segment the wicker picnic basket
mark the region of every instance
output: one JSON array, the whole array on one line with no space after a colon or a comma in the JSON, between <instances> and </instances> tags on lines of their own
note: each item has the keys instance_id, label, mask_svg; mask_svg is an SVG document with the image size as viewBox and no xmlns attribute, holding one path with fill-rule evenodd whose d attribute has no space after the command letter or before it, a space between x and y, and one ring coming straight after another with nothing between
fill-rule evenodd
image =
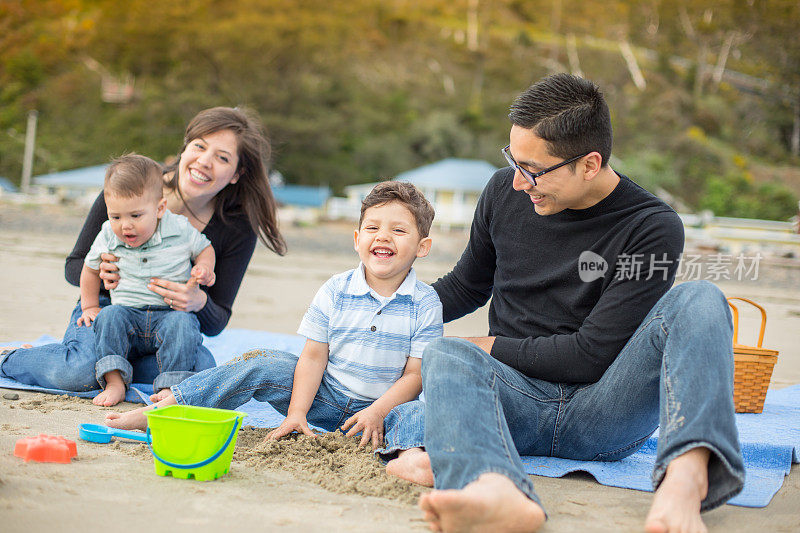
<instances>
[{"instance_id":1,"label":"wicker picnic basket","mask_svg":"<svg viewBox=\"0 0 800 533\"><path fill-rule=\"evenodd\" d=\"M762 348L762 344L766 325L766 312L763 307L748 299L739 297L729 297L728 301L733 313L733 345L735 369L734 376L734 394L735 412L740 413L761 413L774 366L777 360L778 351ZM761 313L761 323L757 346L750 346L738 344L738 309L730 300L740 300L748 303L759 309Z\"/></svg>"}]
</instances>

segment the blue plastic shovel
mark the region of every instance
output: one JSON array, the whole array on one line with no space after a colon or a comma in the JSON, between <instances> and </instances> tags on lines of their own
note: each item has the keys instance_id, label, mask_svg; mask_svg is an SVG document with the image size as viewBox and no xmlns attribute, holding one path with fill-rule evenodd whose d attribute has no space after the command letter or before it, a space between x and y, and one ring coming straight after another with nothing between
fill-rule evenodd
<instances>
[{"instance_id":1,"label":"blue plastic shovel","mask_svg":"<svg viewBox=\"0 0 800 533\"><path fill-rule=\"evenodd\" d=\"M97 443L109 443L113 437L125 438L143 442L148 442L148 438L146 433L117 429L102 425L85 423L80 425L79 434L79 438L86 441Z\"/></svg>"}]
</instances>

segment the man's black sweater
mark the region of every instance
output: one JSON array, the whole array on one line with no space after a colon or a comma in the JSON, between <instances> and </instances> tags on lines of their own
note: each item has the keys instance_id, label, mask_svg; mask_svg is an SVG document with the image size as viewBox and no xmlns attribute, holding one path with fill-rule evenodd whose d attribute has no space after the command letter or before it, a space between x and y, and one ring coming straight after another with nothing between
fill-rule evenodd
<instances>
[{"instance_id":1,"label":"man's black sweater","mask_svg":"<svg viewBox=\"0 0 800 533\"><path fill-rule=\"evenodd\" d=\"M536 213L528 195L512 189L513 169L505 168L496 172L485 188L478 202L467 247L453 270L433 284L443 305L445 323L481 308L491 297L488 335L496 337L491 352L493 357L529 376L556 382L581 383L598 381L656 302L672 286L684 243L683 226L679 217L669 206L622 175L616 188L604 199L590 208L542 216ZM584 279L591 276L591 255L583 252L592 252L605 260L607 268L602 276L592 281L581 281L579 260L583 254Z\"/></svg>"}]
</instances>

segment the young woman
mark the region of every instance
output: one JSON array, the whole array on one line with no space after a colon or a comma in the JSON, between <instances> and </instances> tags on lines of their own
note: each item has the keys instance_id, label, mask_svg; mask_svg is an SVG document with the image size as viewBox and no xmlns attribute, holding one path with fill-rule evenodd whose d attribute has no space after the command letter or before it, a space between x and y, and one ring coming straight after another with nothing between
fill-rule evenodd
<instances>
[{"instance_id":1,"label":"young woman","mask_svg":"<svg viewBox=\"0 0 800 533\"><path fill-rule=\"evenodd\" d=\"M187 126L178 161L166 170L164 190L168 208L174 213L183 215L210 240L216 255L216 283L211 287L201 287L191 281L183 284L155 278L149 288L163 298L164 303L174 309L196 313L203 334L218 335L228 323L232 305L259 237L270 250L283 256L286 245L278 229L275 202L269 186L267 169L270 147L259 121L250 113L240 108L217 107L201 111ZM0 358L0 375L28 384L63 390L82 391L100 388L95 378L95 343L93 327L77 326L81 308L79 301L73 312L62 342L31 348L22 348L6 352ZM105 201L102 192L92 207L73 250L66 259L65 272L68 283L78 286L84 258L107 216ZM210 351L201 346L192 367L180 372L162 374L160 383L153 383L156 390L172 386L188 374L215 366ZM134 369L133 382L150 383L159 372L159 363L154 354L143 354L132 362ZM100 269L106 290L114 288L119 280L114 255L104 254ZM110 303L107 293L101 299L101 307Z\"/></svg>"}]
</instances>

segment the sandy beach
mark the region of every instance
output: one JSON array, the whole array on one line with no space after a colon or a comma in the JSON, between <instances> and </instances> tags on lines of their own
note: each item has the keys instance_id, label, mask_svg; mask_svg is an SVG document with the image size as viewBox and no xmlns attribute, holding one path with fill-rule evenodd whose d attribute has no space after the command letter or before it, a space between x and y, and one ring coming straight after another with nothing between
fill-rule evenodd
<instances>
[{"instance_id":1,"label":"sandy beach","mask_svg":"<svg viewBox=\"0 0 800 533\"><path fill-rule=\"evenodd\" d=\"M415 502L422 489L388 477L371 454L356 449L353 442L331 435L316 443L297 437L276 444L262 445L264 430L242 429L229 476L213 482L187 481L154 475L152 458L143 444L124 442L101 445L76 440L80 422L102 423L107 411L135 408L131 403L112 408L96 407L88 400L2 389L0 393L0 531L138 531L155 526L173 531L208 532L226 530L426 531ZM77 208L0 205L0 277L4 284L0 296L0 342L34 340L44 334L60 338L79 291L64 281L64 258L70 250L82 222L83 211ZM352 247L352 224L331 223L310 227L284 227L290 251L283 259L258 246L239 293L229 327L293 333L318 287L333 274L353 267L358 259ZM541 531L640 531L651 501L651 493L601 486L590 475L576 474L561 478L531 477L551 517ZM727 296L745 296L759 301L769 312L764 346L781 351L770 386L780 388L800 383L800 288L795 283L765 280L719 284ZM703 516L710 531L800 531L800 468L795 465L768 508L754 509L726 505ZM78 457L70 464L26 463L13 456L15 440L42 433L61 435L78 442ZM464 232L433 233L433 253L415 265L420 279L430 283L449 270L460 255L467 237ZM445 335L485 335L488 329L486 308L445 326ZM754 343L758 325L758 314L742 309L740 342ZM5 399L5 393L18 393L18 399Z\"/></svg>"}]
</instances>

